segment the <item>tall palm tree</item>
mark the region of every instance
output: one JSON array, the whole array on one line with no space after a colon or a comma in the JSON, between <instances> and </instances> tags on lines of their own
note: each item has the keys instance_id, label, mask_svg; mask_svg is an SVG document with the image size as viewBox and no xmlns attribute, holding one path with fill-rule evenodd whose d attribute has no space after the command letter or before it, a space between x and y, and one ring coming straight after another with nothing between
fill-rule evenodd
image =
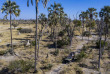
<instances>
[{"instance_id":1,"label":"tall palm tree","mask_svg":"<svg viewBox=\"0 0 110 74\"><path fill-rule=\"evenodd\" d=\"M13 48L12 35L12 25L11 21L12 15L11 17L12 14L16 16L17 18L20 14L20 11L19 6L15 3L17 2L12 2L9 0L10 1L6 1L3 5L1 11L1 12L7 14L5 16L6 18L9 14L10 16L10 27L11 41L11 52L12 56L14 53Z\"/></svg>"},{"instance_id":2,"label":"tall palm tree","mask_svg":"<svg viewBox=\"0 0 110 74\"><path fill-rule=\"evenodd\" d=\"M37 50L37 29L38 17L38 3L41 1L43 3L44 9L46 7L47 3L49 0L35 0L35 4L36 12L36 26L35 39L35 72L37 72L36 66L37 64L37 60L38 56L37 58L37 52L36 54ZM29 2L30 0L27 0L27 6L29 6ZM31 3L33 6L33 0L31 0Z\"/></svg>"},{"instance_id":3,"label":"tall palm tree","mask_svg":"<svg viewBox=\"0 0 110 74\"><path fill-rule=\"evenodd\" d=\"M49 15L48 15L51 20L50 23L54 26L56 26L54 28L56 32L55 31L55 35L52 36L55 37L55 48L57 52L57 30L56 29L58 28L56 28L60 19L60 16L59 18L61 11L60 12L61 4L58 3L58 4L54 2L54 5L51 4L50 8L49 6L48 9Z\"/></svg>"},{"instance_id":4,"label":"tall palm tree","mask_svg":"<svg viewBox=\"0 0 110 74\"><path fill-rule=\"evenodd\" d=\"M108 27L110 20L109 21L110 17L110 6L103 6L105 7L101 9L101 11L104 15L104 22L106 23L105 28L105 35L104 44L102 52L104 51L104 48L107 37L108 31Z\"/></svg>"},{"instance_id":5,"label":"tall palm tree","mask_svg":"<svg viewBox=\"0 0 110 74\"><path fill-rule=\"evenodd\" d=\"M104 18L103 12L99 12L99 16L101 19L99 27L99 45L100 43L99 48L99 58L98 63L99 73L100 71L100 61L102 53L101 52L102 44L101 43L102 39L102 35L103 25L103 16Z\"/></svg>"},{"instance_id":6,"label":"tall palm tree","mask_svg":"<svg viewBox=\"0 0 110 74\"><path fill-rule=\"evenodd\" d=\"M96 17L97 19L97 14L99 13L97 13L95 8L88 8L88 10L86 11L88 14L89 19L91 23L91 24L88 24L89 28L89 34L91 29L92 22ZM89 37L88 35L88 39L89 41Z\"/></svg>"},{"instance_id":7,"label":"tall palm tree","mask_svg":"<svg viewBox=\"0 0 110 74\"><path fill-rule=\"evenodd\" d=\"M41 13L39 16L39 23L41 23L41 29L39 29L39 33L38 42L38 50L37 57L39 57L39 52L40 46L39 48L40 40L41 38L42 40L43 29L46 23L47 23L47 19L45 14Z\"/></svg>"},{"instance_id":8,"label":"tall palm tree","mask_svg":"<svg viewBox=\"0 0 110 74\"><path fill-rule=\"evenodd\" d=\"M93 19L97 18L97 14L99 13L97 13L95 8L88 8L88 10L86 12L90 15L88 15L90 20L94 20Z\"/></svg>"},{"instance_id":9,"label":"tall palm tree","mask_svg":"<svg viewBox=\"0 0 110 74\"><path fill-rule=\"evenodd\" d=\"M45 25L47 21L46 15L42 13L39 15L39 22L41 25L41 34L43 29L43 28Z\"/></svg>"},{"instance_id":10,"label":"tall palm tree","mask_svg":"<svg viewBox=\"0 0 110 74\"><path fill-rule=\"evenodd\" d=\"M82 20L83 24L82 23L83 28L82 35L82 41L83 39L84 27L84 20L88 18L87 13L87 12L82 11L80 15L79 16L80 20Z\"/></svg>"},{"instance_id":11,"label":"tall palm tree","mask_svg":"<svg viewBox=\"0 0 110 74\"><path fill-rule=\"evenodd\" d=\"M64 14L63 6L62 8L61 6L59 10L60 12L60 24L62 24L62 22L61 22L63 18Z\"/></svg>"}]
</instances>

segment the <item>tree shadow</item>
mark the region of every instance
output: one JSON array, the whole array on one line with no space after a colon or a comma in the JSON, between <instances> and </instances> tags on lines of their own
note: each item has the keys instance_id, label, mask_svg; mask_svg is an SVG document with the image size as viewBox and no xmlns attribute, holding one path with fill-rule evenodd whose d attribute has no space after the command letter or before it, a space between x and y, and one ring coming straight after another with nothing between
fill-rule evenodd
<instances>
[{"instance_id":1,"label":"tree shadow","mask_svg":"<svg viewBox=\"0 0 110 74\"><path fill-rule=\"evenodd\" d=\"M13 40L29 40L31 39L27 39L19 38L13 38Z\"/></svg>"},{"instance_id":2,"label":"tree shadow","mask_svg":"<svg viewBox=\"0 0 110 74\"><path fill-rule=\"evenodd\" d=\"M16 74L13 72L9 72L9 69L7 68L3 68L0 72L0 74Z\"/></svg>"},{"instance_id":3,"label":"tree shadow","mask_svg":"<svg viewBox=\"0 0 110 74\"><path fill-rule=\"evenodd\" d=\"M90 48L94 49L98 47L96 46L90 46Z\"/></svg>"},{"instance_id":4,"label":"tree shadow","mask_svg":"<svg viewBox=\"0 0 110 74\"><path fill-rule=\"evenodd\" d=\"M50 42L52 40L41 40L45 42Z\"/></svg>"},{"instance_id":5,"label":"tree shadow","mask_svg":"<svg viewBox=\"0 0 110 74\"><path fill-rule=\"evenodd\" d=\"M95 61L94 61L89 62L93 65L91 66L89 66L83 63L78 65L81 67L91 69L97 69L97 64L99 64Z\"/></svg>"},{"instance_id":6,"label":"tree shadow","mask_svg":"<svg viewBox=\"0 0 110 74\"><path fill-rule=\"evenodd\" d=\"M43 47L48 47L50 49L51 48L55 48L55 44L48 44L45 46Z\"/></svg>"},{"instance_id":7,"label":"tree shadow","mask_svg":"<svg viewBox=\"0 0 110 74\"><path fill-rule=\"evenodd\" d=\"M35 38L35 35L26 35L28 36L24 38Z\"/></svg>"}]
</instances>

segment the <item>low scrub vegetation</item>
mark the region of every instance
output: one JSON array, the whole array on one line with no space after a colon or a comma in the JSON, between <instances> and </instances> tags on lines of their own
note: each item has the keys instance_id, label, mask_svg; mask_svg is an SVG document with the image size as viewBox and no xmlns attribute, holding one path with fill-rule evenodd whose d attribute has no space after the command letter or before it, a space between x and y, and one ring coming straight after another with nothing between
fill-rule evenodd
<instances>
[{"instance_id":1,"label":"low scrub vegetation","mask_svg":"<svg viewBox=\"0 0 110 74\"><path fill-rule=\"evenodd\" d=\"M104 42L102 39L101 41L101 47L105 46L103 45L107 46L107 42ZM97 48L100 48L100 41L97 41L96 44Z\"/></svg>"},{"instance_id":2,"label":"low scrub vegetation","mask_svg":"<svg viewBox=\"0 0 110 74\"><path fill-rule=\"evenodd\" d=\"M21 28L17 28L18 32L19 31L23 28L19 27Z\"/></svg>"},{"instance_id":3,"label":"low scrub vegetation","mask_svg":"<svg viewBox=\"0 0 110 74\"><path fill-rule=\"evenodd\" d=\"M65 45L69 45L70 41L68 38L67 40L65 39L61 40L58 40L57 43L57 47L60 48L64 46ZM55 46L55 43L54 44Z\"/></svg>"},{"instance_id":4,"label":"low scrub vegetation","mask_svg":"<svg viewBox=\"0 0 110 74\"><path fill-rule=\"evenodd\" d=\"M79 67L75 67L77 68L74 68L76 72L76 74L83 74L83 72Z\"/></svg>"},{"instance_id":5,"label":"low scrub vegetation","mask_svg":"<svg viewBox=\"0 0 110 74\"><path fill-rule=\"evenodd\" d=\"M79 53L76 57L77 61L81 61L83 58L87 57L86 53L83 51L81 51L80 54Z\"/></svg>"},{"instance_id":6,"label":"low scrub vegetation","mask_svg":"<svg viewBox=\"0 0 110 74\"><path fill-rule=\"evenodd\" d=\"M25 71L25 73L29 71L29 70L34 68L33 62L21 60L17 60L10 62L10 63L8 67L9 70L14 72L15 71L24 73Z\"/></svg>"},{"instance_id":7,"label":"low scrub vegetation","mask_svg":"<svg viewBox=\"0 0 110 74\"><path fill-rule=\"evenodd\" d=\"M7 52L7 50L1 50L0 52L0 56L6 54Z\"/></svg>"},{"instance_id":8,"label":"low scrub vegetation","mask_svg":"<svg viewBox=\"0 0 110 74\"><path fill-rule=\"evenodd\" d=\"M18 31L21 33L32 33L32 29L22 29Z\"/></svg>"},{"instance_id":9,"label":"low scrub vegetation","mask_svg":"<svg viewBox=\"0 0 110 74\"><path fill-rule=\"evenodd\" d=\"M46 65L40 69L50 70L52 70L50 69L54 66L52 64L48 64Z\"/></svg>"}]
</instances>

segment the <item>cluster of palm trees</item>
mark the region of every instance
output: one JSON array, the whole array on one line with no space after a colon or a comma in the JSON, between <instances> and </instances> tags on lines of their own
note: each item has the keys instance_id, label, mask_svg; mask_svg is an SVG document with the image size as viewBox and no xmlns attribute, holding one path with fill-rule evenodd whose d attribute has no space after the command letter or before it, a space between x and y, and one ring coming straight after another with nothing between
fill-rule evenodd
<instances>
[{"instance_id":1,"label":"cluster of palm trees","mask_svg":"<svg viewBox=\"0 0 110 74\"><path fill-rule=\"evenodd\" d=\"M104 6L104 9L103 7L99 13L99 17L101 18L100 21L97 17L98 17L98 13L97 13L95 8L88 8L88 9L85 13L84 11L80 13L82 14L79 15L79 19L80 19L82 23L83 29L82 33L84 33L84 24L86 24L86 27L90 28L89 29L89 34L91 30L93 27L96 27L96 23L97 23L97 27L99 38L100 45L99 54L99 62L98 67L100 70L100 59L102 56L103 50L104 52L105 43L106 43L109 30L110 22L110 6ZM102 36L103 32L105 37L104 38L104 44L103 47L101 43L102 37ZM98 24L96 20L99 20L98 22ZM82 34L82 38L83 40L83 36ZM89 41L89 36L88 39Z\"/></svg>"},{"instance_id":2,"label":"cluster of palm trees","mask_svg":"<svg viewBox=\"0 0 110 74\"><path fill-rule=\"evenodd\" d=\"M62 25L63 22L62 21L66 14L65 14L62 6L60 6L62 5L58 3L58 4L54 2L53 6L52 3L49 8L48 6L48 10L49 14L48 15L49 25L51 28L52 30L53 28L52 32L53 30L53 34L51 33L53 36L51 37L55 38L55 48L57 51L57 36L58 30L58 26ZM60 24L59 25L59 23L60 23Z\"/></svg>"},{"instance_id":3,"label":"cluster of palm trees","mask_svg":"<svg viewBox=\"0 0 110 74\"><path fill-rule=\"evenodd\" d=\"M97 13L95 8L87 8L89 9L85 11L87 12L84 11L83 10L79 16L79 18L82 22L83 29L82 33L85 33L84 32L84 28L85 28L84 24L86 24L86 27L89 27L89 34L91 29L92 28L96 25L95 24L94 22L97 18L98 13ZM82 41L83 39L83 34L82 35ZM88 41L89 39L89 35L88 36Z\"/></svg>"},{"instance_id":4,"label":"cluster of palm trees","mask_svg":"<svg viewBox=\"0 0 110 74\"><path fill-rule=\"evenodd\" d=\"M10 16L10 26L11 40L11 54L14 54L13 48L12 37L12 27L11 23L12 25L11 20L12 16L10 15L14 14L16 17L20 15L20 11L19 6L15 3L17 2L11 2L13 1L9 0L8 1L4 3L2 7L1 12L7 14L5 16L6 18L9 14ZM46 5L48 1L49 0L35 0L36 16L36 27L35 40L36 44L35 45L35 73L37 71L36 68L37 61L36 63L37 57L36 58L37 52L36 54L37 51L37 25L38 21L37 23L38 19L38 3L41 1L42 2L44 7L46 7ZM29 6L29 2L30 0L27 0L27 6ZM31 3L33 6L33 0L31 0Z\"/></svg>"},{"instance_id":5,"label":"cluster of palm trees","mask_svg":"<svg viewBox=\"0 0 110 74\"><path fill-rule=\"evenodd\" d=\"M84 11L83 10L79 16L79 20L75 20L72 22L76 25L71 25L72 21L70 18L68 18L67 14L65 14L64 10L61 4L57 3L51 4L49 8L48 6L48 10L47 8L49 14L48 15L48 19L45 14L41 13L38 18L38 3L41 1L43 4L44 8L45 8L48 1L49 0L35 0L35 5L36 15L36 19L35 23L36 21L35 29L36 27L35 34L35 72L37 71L36 68L37 62L39 55L38 56L39 50L39 45L40 39L42 36L44 26L47 24L51 29L52 40L55 44L55 49L57 50L58 33L61 31L65 31L65 30L67 31L67 35L70 41L70 45L72 44L72 40L74 33L75 28L77 25L81 26L81 24L83 28L82 30L82 34L85 32L84 31L85 25L86 23L86 28L87 26L90 34L92 28L95 27L96 21L98 14L98 13L97 13L95 8L88 8L88 10ZM8 1L4 3L2 8L1 11L1 12L6 14L5 16L6 18L9 14L10 16L10 26L11 42L11 51L12 49L11 53L14 54L13 48L12 37L12 24L11 20L12 16L11 16L12 14L16 16L17 18L20 14L20 11L19 6L15 3L17 2L11 2L13 1L9 0ZM100 16L103 22L105 22L104 31L105 29L104 35L105 33L105 38L104 42L106 42L108 33L108 27L110 23L110 6L105 6L105 7L101 9ZM41 30L39 30L39 31L41 34L40 33L38 37L38 20L41 25ZM29 6L29 1L31 1L32 6L33 4L33 0L27 0L27 6ZM100 54L99 56L99 69L100 67ZM101 46L99 52L101 55ZM101 39L101 32L100 30L100 35L99 35ZM60 25L60 29L59 31L59 27ZM82 40L83 39L83 35L82 36ZM88 39L89 41L89 37L88 35ZM103 48L104 50L104 47Z\"/></svg>"}]
</instances>

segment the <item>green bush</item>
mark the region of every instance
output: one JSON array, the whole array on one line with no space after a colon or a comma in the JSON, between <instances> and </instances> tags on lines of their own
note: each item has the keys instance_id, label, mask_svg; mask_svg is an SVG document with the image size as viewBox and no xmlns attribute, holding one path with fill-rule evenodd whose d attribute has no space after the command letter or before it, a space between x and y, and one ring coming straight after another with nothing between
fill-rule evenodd
<instances>
[{"instance_id":1,"label":"green bush","mask_svg":"<svg viewBox=\"0 0 110 74\"><path fill-rule=\"evenodd\" d=\"M65 30L61 31L60 31L58 35L59 36L61 37L64 36L65 32Z\"/></svg>"},{"instance_id":2,"label":"green bush","mask_svg":"<svg viewBox=\"0 0 110 74\"><path fill-rule=\"evenodd\" d=\"M34 45L35 47L36 42L34 41L31 42L33 47Z\"/></svg>"},{"instance_id":3,"label":"green bush","mask_svg":"<svg viewBox=\"0 0 110 74\"><path fill-rule=\"evenodd\" d=\"M32 29L23 29L19 30L20 32L21 33L32 33Z\"/></svg>"},{"instance_id":4,"label":"green bush","mask_svg":"<svg viewBox=\"0 0 110 74\"><path fill-rule=\"evenodd\" d=\"M7 53L7 50L1 50L0 53L0 55L3 55Z\"/></svg>"},{"instance_id":5,"label":"green bush","mask_svg":"<svg viewBox=\"0 0 110 74\"><path fill-rule=\"evenodd\" d=\"M77 61L80 61L87 56L85 52L83 51L81 51L79 55L78 53L77 57L76 55Z\"/></svg>"},{"instance_id":6,"label":"green bush","mask_svg":"<svg viewBox=\"0 0 110 74\"><path fill-rule=\"evenodd\" d=\"M34 68L33 62L21 60L17 60L10 62L10 63L8 67L9 70L11 71L15 71L25 73L23 72L28 72L29 70Z\"/></svg>"},{"instance_id":7,"label":"green bush","mask_svg":"<svg viewBox=\"0 0 110 74\"><path fill-rule=\"evenodd\" d=\"M85 31L85 33L84 31L82 35L85 36L90 36L91 34L89 31Z\"/></svg>"},{"instance_id":8,"label":"green bush","mask_svg":"<svg viewBox=\"0 0 110 74\"><path fill-rule=\"evenodd\" d=\"M19 27L21 28L17 28L17 30L21 30L23 28Z\"/></svg>"},{"instance_id":9,"label":"green bush","mask_svg":"<svg viewBox=\"0 0 110 74\"><path fill-rule=\"evenodd\" d=\"M12 23L12 25L14 28L18 26L19 24Z\"/></svg>"},{"instance_id":10,"label":"green bush","mask_svg":"<svg viewBox=\"0 0 110 74\"><path fill-rule=\"evenodd\" d=\"M96 44L97 48L100 48L100 41L97 41ZM101 47L103 47L104 45L104 41L102 39L101 41ZM106 45L107 47L107 42L105 42L105 47Z\"/></svg>"},{"instance_id":11,"label":"green bush","mask_svg":"<svg viewBox=\"0 0 110 74\"><path fill-rule=\"evenodd\" d=\"M57 47L60 48L64 46L65 45L69 45L70 41L69 39L65 40L58 40L57 43ZM54 44L55 46L55 43Z\"/></svg>"}]
</instances>

